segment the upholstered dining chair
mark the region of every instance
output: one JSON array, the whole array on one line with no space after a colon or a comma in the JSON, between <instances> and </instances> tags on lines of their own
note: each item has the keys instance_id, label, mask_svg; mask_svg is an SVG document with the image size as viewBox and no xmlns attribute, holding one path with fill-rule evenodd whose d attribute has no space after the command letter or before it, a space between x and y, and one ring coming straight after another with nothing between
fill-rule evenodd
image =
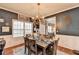
<instances>
[{"instance_id":1,"label":"upholstered dining chair","mask_svg":"<svg viewBox=\"0 0 79 59\"><path fill-rule=\"evenodd\" d=\"M54 47L53 51L53 55L56 55L57 53L58 42L60 38L58 38L58 39L54 41L53 49Z\"/></svg>"},{"instance_id":2,"label":"upholstered dining chair","mask_svg":"<svg viewBox=\"0 0 79 59\"><path fill-rule=\"evenodd\" d=\"M37 49L36 40L29 39L29 46L28 50L30 55L32 54L36 55L37 53Z\"/></svg>"},{"instance_id":3,"label":"upholstered dining chair","mask_svg":"<svg viewBox=\"0 0 79 59\"><path fill-rule=\"evenodd\" d=\"M49 55L56 55L57 53L57 49L59 38L56 40L55 40L49 44L46 50L46 54Z\"/></svg>"},{"instance_id":4,"label":"upholstered dining chair","mask_svg":"<svg viewBox=\"0 0 79 59\"><path fill-rule=\"evenodd\" d=\"M26 54L26 48L29 49L29 39L26 37L24 37L24 46L25 50L24 48L24 54ZM29 55L29 52L28 53Z\"/></svg>"},{"instance_id":5,"label":"upholstered dining chair","mask_svg":"<svg viewBox=\"0 0 79 59\"><path fill-rule=\"evenodd\" d=\"M46 49L46 54L49 55L53 55L54 47L54 42L51 42Z\"/></svg>"},{"instance_id":6,"label":"upholstered dining chair","mask_svg":"<svg viewBox=\"0 0 79 59\"><path fill-rule=\"evenodd\" d=\"M3 38L0 38L0 54L1 56L4 49L6 42Z\"/></svg>"}]
</instances>

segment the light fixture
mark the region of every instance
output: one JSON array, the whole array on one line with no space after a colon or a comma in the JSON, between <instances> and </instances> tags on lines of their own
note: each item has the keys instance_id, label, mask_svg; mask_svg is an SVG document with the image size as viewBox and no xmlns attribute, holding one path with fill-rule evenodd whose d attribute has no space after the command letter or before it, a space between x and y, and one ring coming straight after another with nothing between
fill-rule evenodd
<instances>
[{"instance_id":1,"label":"light fixture","mask_svg":"<svg viewBox=\"0 0 79 59\"><path fill-rule=\"evenodd\" d=\"M42 21L44 19L43 15L41 18L40 11L40 3L37 3L37 14L34 18L33 16L32 19Z\"/></svg>"}]
</instances>

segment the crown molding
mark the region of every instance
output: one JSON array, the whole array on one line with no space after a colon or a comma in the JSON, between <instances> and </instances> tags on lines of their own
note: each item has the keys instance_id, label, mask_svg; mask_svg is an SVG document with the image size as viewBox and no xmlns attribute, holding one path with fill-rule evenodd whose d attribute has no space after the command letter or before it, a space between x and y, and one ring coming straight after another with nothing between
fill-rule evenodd
<instances>
[{"instance_id":1,"label":"crown molding","mask_svg":"<svg viewBox=\"0 0 79 59\"><path fill-rule=\"evenodd\" d=\"M72 7L59 11L54 13L54 14L46 16L45 18L49 18L57 14L67 11L74 9L79 7L79 5L77 5Z\"/></svg>"},{"instance_id":2,"label":"crown molding","mask_svg":"<svg viewBox=\"0 0 79 59\"><path fill-rule=\"evenodd\" d=\"M19 15L21 15L26 16L22 13L20 13L11 9L5 8L0 6L0 9L2 9L15 13ZM31 16L27 16L25 17L29 17Z\"/></svg>"}]
</instances>

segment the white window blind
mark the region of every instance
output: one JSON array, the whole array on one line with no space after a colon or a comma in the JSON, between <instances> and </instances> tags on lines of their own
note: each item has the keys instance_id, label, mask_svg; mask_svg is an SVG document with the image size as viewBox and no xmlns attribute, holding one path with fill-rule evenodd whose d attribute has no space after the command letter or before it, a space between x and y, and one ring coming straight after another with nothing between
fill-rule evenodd
<instances>
[{"instance_id":1,"label":"white window blind","mask_svg":"<svg viewBox=\"0 0 79 59\"><path fill-rule=\"evenodd\" d=\"M23 32L24 28L23 27L24 23L21 21L14 20L13 23L13 37L16 37L23 36Z\"/></svg>"},{"instance_id":2,"label":"white window blind","mask_svg":"<svg viewBox=\"0 0 79 59\"><path fill-rule=\"evenodd\" d=\"M48 26L48 33L52 33L52 26Z\"/></svg>"},{"instance_id":3,"label":"white window blind","mask_svg":"<svg viewBox=\"0 0 79 59\"><path fill-rule=\"evenodd\" d=\"M13 37L18 37L23 36L27 34L31 34L33 30L32 28L33 26L32 22L25 22L17 20L13 20Z\"/></svg>"},{"instance_id":4,"label":"white window blind","mask_svg":"<svg viewBox=\"0 0 79 59\"><path fill-rule=\"evenodd\" d=\"M32 22L26 22L25 25L25 34L32 34L33 29L33 25Z\"/></svg>"}]
</instances>

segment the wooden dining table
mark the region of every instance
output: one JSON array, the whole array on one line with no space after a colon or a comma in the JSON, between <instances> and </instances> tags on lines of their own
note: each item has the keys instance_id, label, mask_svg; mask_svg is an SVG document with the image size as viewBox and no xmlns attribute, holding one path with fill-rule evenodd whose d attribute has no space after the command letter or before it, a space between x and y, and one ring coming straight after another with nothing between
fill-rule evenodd
<instances>
[{"instance_id":1,"label":"wooden dining table","mask_svg":"<svg viewBox=\"0 0 79 59\"><path fill-rule=\"evenodd\" d=\"M43 55L46 55L46 49L50 43L55 41L56 40L58 39L56 38L52 39L39 40L41 39L37 40L36 41L36 45L40 46L43 50ZM29 37L30 40L34 40L36 39L30 38ZM37 52L38 52L38 51L37 50Z\"/></svg>"}]
</instances>

